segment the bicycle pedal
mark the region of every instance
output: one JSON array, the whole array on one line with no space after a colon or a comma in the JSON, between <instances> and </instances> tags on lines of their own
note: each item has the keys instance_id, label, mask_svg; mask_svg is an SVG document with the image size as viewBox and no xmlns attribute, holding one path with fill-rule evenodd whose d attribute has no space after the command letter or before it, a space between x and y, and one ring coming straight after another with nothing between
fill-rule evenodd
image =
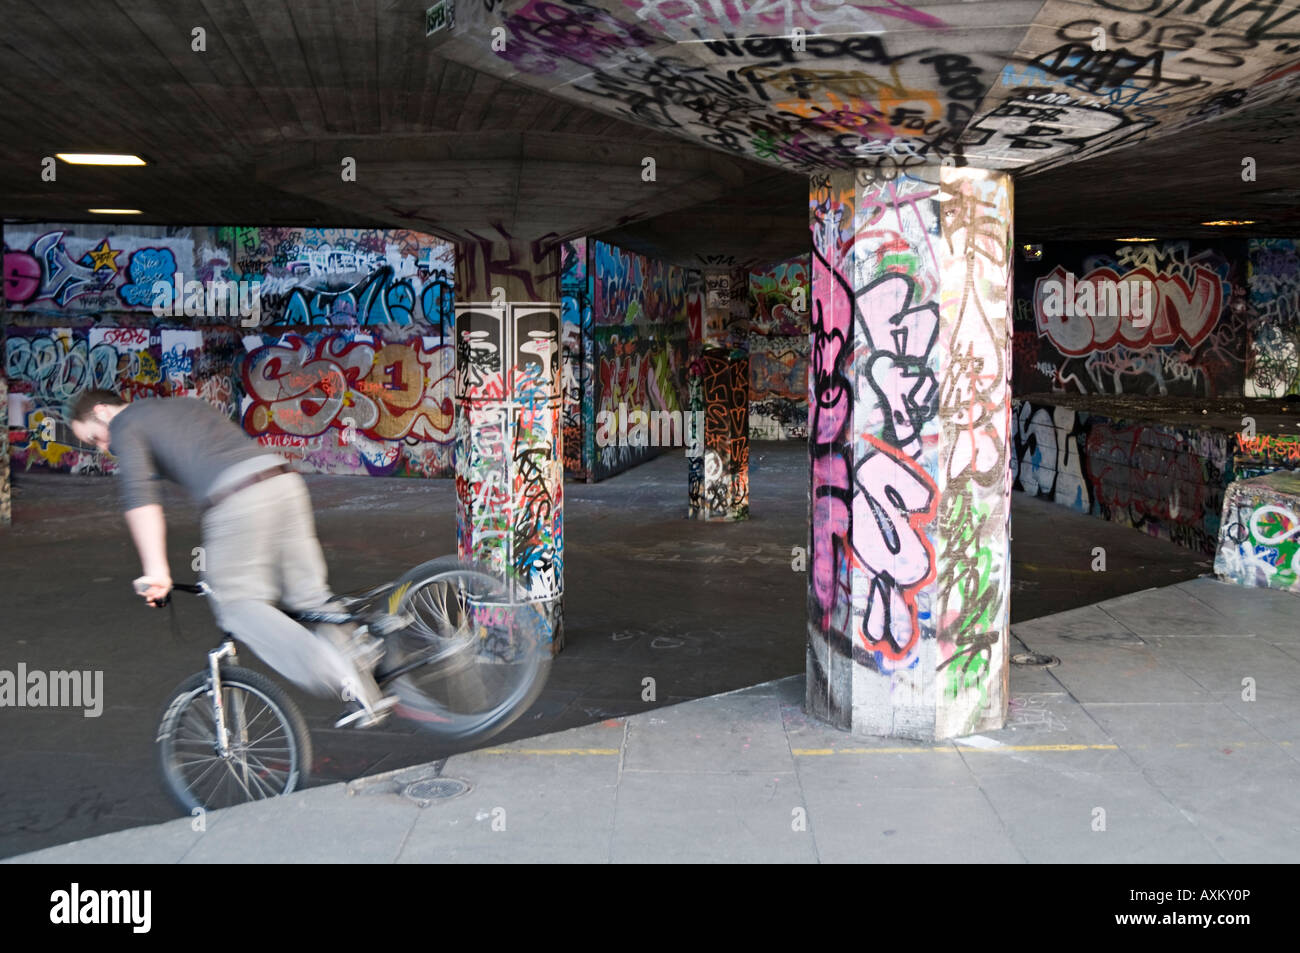
<instances>
[{"instance_id":1,"label":"bicycle pedal","mask_svg":"<svg viewBox=\"0 0 1300 953\"><path fill-rule=\"evenodd\" d=\"M370 728L384 723L390 715L390 709L398 703L399 699L395 696L386 696L369 709L357 702L355 710L346 713L336 721L334 727L339 728L351 726L362 728Z\"/></svg>"}]
</instances>

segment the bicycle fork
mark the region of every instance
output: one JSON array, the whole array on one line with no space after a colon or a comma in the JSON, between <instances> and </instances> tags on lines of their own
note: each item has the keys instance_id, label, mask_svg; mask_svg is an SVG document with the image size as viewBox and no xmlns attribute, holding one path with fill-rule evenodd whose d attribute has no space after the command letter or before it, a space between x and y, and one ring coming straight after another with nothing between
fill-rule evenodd
<instances>
[{"instance_id":1,"label":"bicycle fork","mask_svg":"<svg viewBox=\"0 0 1300 953\"><path fill-rule=\"evenodd\" d=\"M223 699L220 666L224 659L229 658L233 664L237 662L235 643L228 639L220 647L208 652L210 688L209 692L213 701L213 713L217 739L217 754L224 760L229 761L232 757L230 742L230 732L227 725L225 706ZM247 741L247 728L242 709L242 700L237 696L232 699L235 710L236 723L239 727L241 736L239 740L246 745ZM247 763L242 766L247 772Z\"/></svg>"}]
</instances>

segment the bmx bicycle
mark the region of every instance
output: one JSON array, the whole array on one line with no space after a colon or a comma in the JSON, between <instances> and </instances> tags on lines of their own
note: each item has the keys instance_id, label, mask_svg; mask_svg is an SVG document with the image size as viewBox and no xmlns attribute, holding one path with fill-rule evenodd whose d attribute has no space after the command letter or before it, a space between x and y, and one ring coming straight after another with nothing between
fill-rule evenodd
<instances>
[{"instance_id":1,"label":"bmx bicycle","mask_svg":"<svg viewBox=\"0 0 1300 953\"><path fill-rule=\"evenodd\" d=\"M551 660L551 624L537 603L527 601L519 583L450 556L423 563L396 580L361 594L334 597L339 610L283 611L301 624L355 624L382 643L382 654L373 672L380 689L399 698L392 712L451 742L480 741L497 734L524 713L544 688ZM238 666L234 635L225 632L219 646L208 653L208 665L178 685L163 710L156 738L163 781L174 801L188 813L288 794L304 785L310 776L312 745L304 716L283 688L264 675ZM196 585L174 584L172 589L207 596L213 591L202 581Z\"/></svg>"}]
</instances>

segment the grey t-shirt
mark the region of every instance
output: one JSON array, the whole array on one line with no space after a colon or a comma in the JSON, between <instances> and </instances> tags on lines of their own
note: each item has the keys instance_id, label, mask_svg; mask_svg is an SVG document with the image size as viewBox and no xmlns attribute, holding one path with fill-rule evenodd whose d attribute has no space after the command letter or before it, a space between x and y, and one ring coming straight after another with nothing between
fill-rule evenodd
<instances>
[{"instance_id":1,"label":"grey t-shirt","mask_svg":"<svg viewBox=\"0 0 1300 953\"><path fill-rule=\"evenodd\" d=\"M125 510L160 502L156 479L162 477L178 483L202 504L217 486L229 483L231 467L250 475L285 461L271 454L210 404L191 397L143 399L129 404L110 421L110 450L118 464L117 477ZM256 464L259 457L266 462L265 468Z\"/></svg>"}]
</instances>

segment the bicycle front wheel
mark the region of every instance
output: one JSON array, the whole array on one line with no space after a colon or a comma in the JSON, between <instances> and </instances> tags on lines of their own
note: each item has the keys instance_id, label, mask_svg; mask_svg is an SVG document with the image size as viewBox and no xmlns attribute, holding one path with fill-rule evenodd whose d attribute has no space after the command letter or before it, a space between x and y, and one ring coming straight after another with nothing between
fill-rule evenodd
<instances>
[{"instance_id":1,"label":"bicycle front wheel","mask_svg":"<svg viewBox=\"0 0 1300 953\"><path fill-rule=\"evenodd\" d=\"M405 574L395 585L388 610L409 620L409 625L388 636L386 657L377 674L387 690L399 696L397 714L450 741L482 741L503 730L525 712L542 691L551 665L551 627L545 612L514 582L501 580L482 566L448 557L427 562Z\"/></svg>"},{"instance_id":2,"label":"bicycle front wheel","mask_svg":"<svg viewBox=\"0 0 1300 953\"><path fill-rule=\"evenodd\" d=\"M200 671L178 686L164 711L156 738L163 779L172 799L189 814L197 808L211 810L289 793L308 781L312 756L310 736L302 714L279 686L259 673L235 666L221 670L222 700L228 734L227 754L221 754L209 673Z\"/></svg>"}]
</instances>

